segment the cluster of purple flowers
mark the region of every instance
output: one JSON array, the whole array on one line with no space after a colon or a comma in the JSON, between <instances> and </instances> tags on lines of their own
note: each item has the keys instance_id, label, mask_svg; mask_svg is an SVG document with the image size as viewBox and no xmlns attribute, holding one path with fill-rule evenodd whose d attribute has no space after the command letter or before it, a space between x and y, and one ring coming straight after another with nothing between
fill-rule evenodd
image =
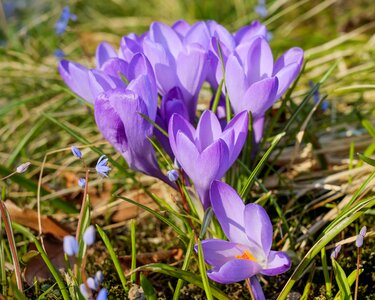
<instances>
[{"instance_id":1,"label":"cluster of purple flowers","mask_svg":"<svg viewBox=\"0 0 375 300\"><path fill-rule=\"evenodd\" d=\"M218 182L237 159L245 143L249 125L249 111L252 115L254 140L257 144L262 137L266 111L283 95L300 72L303 61L303 51L299 48L291 48L274 61L273 55L267 39L267 28L257 21L241 28L236 33L231 33L216 21L201 21L191 25L181 19L171 26L158 22L152 23L148 31L140 36L132 33L122 38L118 52L105 41L96 48L96 68L89 69L75 62L62 60L59 65L59 71L66 84L79 96L93 105L96 123L102 134L125 159L132 169L160 179L172 186L179 177L178 170L172 170L166 175L161 171L150 139L155 137L166 152L193 182L204 209L212 206L229 240L218 245L208 241L203 244L203 249L212 259L206 260L216 267L210 271L210 278L220 282L232 282L254 276L258 273L274 275L284 271L290 267L289 259L285 255L270 250L272 242L272 226L266 213L260 206L253 204L245 207L240 199L234 195L230 187ZM203 112L197 122L197 107L199 94L205 81L210 85L214 94L219 96L219 105L215 111L208 109ZM228 219L231 207L223 208L214 202L225 198L229 202L238 202L238 211ZM228 268L241 270L232 278L220 280ZM226 96L230 99L231 111L226 110Z\"/></svg>"}]
</instances>

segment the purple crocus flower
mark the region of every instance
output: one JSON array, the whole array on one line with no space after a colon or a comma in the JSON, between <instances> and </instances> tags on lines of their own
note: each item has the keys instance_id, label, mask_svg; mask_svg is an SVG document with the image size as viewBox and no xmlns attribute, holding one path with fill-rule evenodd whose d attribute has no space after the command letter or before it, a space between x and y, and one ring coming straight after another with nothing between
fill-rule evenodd
<instances>
[{"instance_id":1,"label":"purple crocus flower","mask_svg":"<svg viewBox=\"0 0 375 300\"><path fill-rule=\"evenodd\" d=\"M172 150L178 162L193 182L205 210L210 206L209 193L209 186L214 179L220 179L236 160L243 146L246 139L248 128L248 112L243 112L234 117L228 125L222 130L219 121L212 111L206 110L203 113L195 130L191 124L179 114L174 114L171 118L169 124L169 139Z\"/></svg>"},{"instance_id":2,"label":"purple crocus flower","mask_svg":"<svg viewBox=\"0 0 375 300\"><path fill-rule=\"evenodd\" d=\"M250 42L240 44L232 54L228 58L226 65L226 85L228 93L234 113L236 114L244 110L251 111L254 119L255 126L254 130L257 143L261 139L265 112L272 106L275 101L281 97L300 72L303 60L303 50L299 48L292 48L287 51L274 63L271 49L267 41L264 37L256 37Z\"/></svg>"},{"instance_id":3,"label":"purple crocus flower","mask_svg":"<svg viewBox=\"0 0 375 300\"><path fill-rule=\"evenodd\" d=\"M107 90L99 95L95 100L94 109L96 123L103 135L119 153L121 153L127 162L130 168L161 179L170 184L169 180L162 173L158 165L153 147L149 140L152 136L154 128L152 124L141 116L141 113L151 120L155 122L157 107L157 93L154 74L150 65L146 57L142 54L138 53L133 58L129 65L128 74L129 84L125 87Z\"/></svg>"},{"instance_id":4,"label":"purple crocus flower","mask_svg":"<svg viewBox=\"0 0 375 300\"><path fill-rule=\"evenodd\" d=\"M160 22L155 22L151 24L149 34L143 39L143 50L152 65L157 81L158 90L162 96L166 95L172 88L177 87L181 90L185 104L188 109L190 121L194 121L196 111L198 95L204 81L206 77L207 71L206 65L207 61L207 54L204 48L200 45L196 43L184 43L178 33L170 27Z\"/></svg>"},{"instance_id":5,"label":"purple crocus flower","mask_svg":"<svg viewBox=\"0 0 375 300\"><path fill-rule=\"evenodd\" d=\"M125 86L120 74L127 76L127 72L128 62L118 58L114 49L107 42L103 42L96 48L96 68L91 70L78 63L73 62L66 60L61 60L58 67L59 72L64 81L73 92L88 102L93 104L96 97L102 92L106 90Z\"/></svg>"},{"instance_id":6,"label":"purple crocus flower","mask_svg":"<svg viewBox=\"0 0 375 300\"><path fill-rule=\"evenodd\" d=\"M271 250L273 233L272 224L268 215L262 206L253 203L245 205L242 200L234 189L225 183L215 180L212 184L210 190L211 203L214 212L228 240L209 239L202 241L202 245L205 261L214 267L206 272L209 278L220 283L226 284L240 281L250 278L255 288L259 294L259 289L254 285L255 281L255 275L260 274L270 276L274 276L285 272L291 268L291 262L288 256L283 252ZM197 245L195 249L197 252Z\"/></svg>"}]
</instances>

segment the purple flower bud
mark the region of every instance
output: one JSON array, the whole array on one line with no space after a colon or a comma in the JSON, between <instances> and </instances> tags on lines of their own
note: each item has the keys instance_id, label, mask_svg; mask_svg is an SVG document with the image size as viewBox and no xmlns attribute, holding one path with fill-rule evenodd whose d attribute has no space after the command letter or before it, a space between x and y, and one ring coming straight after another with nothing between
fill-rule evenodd
<instances>
[{"instance_id":1,"label":"purple flower bud","mask_svg":"<svg viewBox=\"0 0 375 300\"><path fill-rule=\"evenodd\" d=\"M80 286L80 291L83 296L84 296L87 300L89 296L88 293L87 289L85 285L85 284L82 283Z\"/></svg>"},{"instance_id":2,"label":"purple flower bud","mask_svg":"<svg viewBox=\"0 0 375 300\"><path fill-rule=\"evenodd\" d=\"M64 54L63 50L59 49L55 49L54 54L54 55L57 59L62 60L65 56L65 52Z\"/></svg>"},{"instance_id":3,"label":"purple flower bud","mask_svg":"<svg viewBox=\"0 0 375 300\"><path fill-rule=\"evenodd\" d=\"M101 284L104 279L104 274L103 276L102 270L101 272L100 270L96 272L95 277L95 281L98 286Z\"/></svg>"},{"instance_id":4,"label":"purple flower bud","mask_svg":"<svg viewBox=\"0 0 375 300\"><path fill-rule=\"evenodd\" d=\"M356 243L355 241L356 247L357 247L359 248L363 246L363 241L364 237L360 234L358 236L357 234Z\"/></svg>"},{"instance_id":5,"label":"purple flower bud","mask_svg":"<svg viewBox=\"0 0 375 300\"><path fill-rule=\"evenodd\" d=\"M105 155L102 155L99 159L97 163L95 168L97 173L105 177L108 177L108 174L107 174L111 169L111 168L107 166L108 160Z\"/></svg>"},{"instance_id":6,"label":"purple flower bud","mask_svg":"<svg viewBox=\"0 0 375 300\"><path fill-rule=\"evenodd\" d=\"M179 175L178 171L173 169L174 170L169 170L167 174L170 181L173 182L177 181L179 177Z\"/></svg>"},{"instance_id":7,"label":"purple flower bud","mask_svg":"<svg viewBox=\"0 0 375 300\"><path fill-rule=\"evenodd\" d=\"M25 162L27 163L21 164L21 165L17 167L16 172L20 174L21 174L27 171L28 167L32 164L29 162Z\"/></svg>"},{"instance_id":8,"label":"purple flower bud","mask_svg":"<svg viewBox=\"0 0 375 300\"><path fill-rule=\"evenodd\" d=\"M97 290L99 285L96 282L94 278L90 277L87 280L87 284L89 288L93 290Z\"/></svg>"},{"instance_id":9,"label":"purple flower bud","mask_svg":"<svg viewBox=\"0 0 375 300\"><path fill-rule=\"evenodd\" d=\"M65 236L63 242L63 248L65 253L69 256L75 256L78 252L79 246L77 241L74 236L69 235L67 236Z\"/></svg>"},{"instance_id":10,"label":"purple flower bud","mask_svg":"<svg viewBox=\"0 0 375 300\"><path fill-rule=\"evenodd\" d=\"M97 296L96 300L107 300L108 296L107 290L104 288L102 288L99 292Z\"/></svg>"},{"instance_id":11,"label":"purple flower bud","mask_svg":"<svg viewBox=\"0 0 375 300\"><path fill-rule=\"evenodd\" d=\"M365 237L367 231L367 227L365 226L364 225L361 229L359 234L364 237Z\"/></svg>"},{"instance_id":12,"label":"purple flower bud","mask_svg":"<svg viewBox=\"0 0 375 300\"><path fill-rule=\"evenodd\" d=\"M89 246L93 245L95 243L96 235L96 231L94 226L93 225L89 225L91 226L88 226L83 235L83 239L86 245Z\"/></svg>"},{"instance_id":13,"label":"purple flower bud","mask_svg":"<svg viewBox=\"0 0 375 300\"><path fill-rule=\"evenodd\" d=\"M78 184L81 188L85 188L86 184L86 182L85 178L79 178L78 183Z\"/></svg>"},{"instance_id":14,"label":"purple flower bud","mask_svg":"<svg viewBox=\"0 0 375 300\"><path fill-rule=\"evenodd\" d=\"M332 252L330 257L332 258L330 259L337 259L338 256L342 246L341 245L340 243Z\"/></svg>"},{"instance_id":15,"label":"purple flower bud","mask_svg":"<svg viewBox=\"0 0 375 300\"><path fill-rule=\"evenodd\" d=\"M81 152L76 146L72 146L71 149L72 152L74 156L75 156L80 159L82 158L82 154Z\"/></svg>"}]
</instances>

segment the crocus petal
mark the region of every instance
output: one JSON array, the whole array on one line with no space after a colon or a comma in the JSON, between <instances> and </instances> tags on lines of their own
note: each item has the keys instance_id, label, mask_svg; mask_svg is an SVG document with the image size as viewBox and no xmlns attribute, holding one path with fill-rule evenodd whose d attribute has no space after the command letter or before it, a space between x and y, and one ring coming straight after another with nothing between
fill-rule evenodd
<instances>
[{"instance_id":1,"label":"crocus petal","mask_svg":"<svg viewBox=\"0 0 375 300\"><path fill-rule=\"evenodd\" d=\"M103 94L98 96L95 102L94 106L94 110L95 120L99 130L103 135L104 137L119 153L124 154L128 149L128 144L124 126L117 112L113 106L113 104L110 100L110 98Z\"/></svg>"},{"instance_id":2,"label":"crocus petal","mask_svg":"<svg viewBox=\"0 0 375 300\"><path fill-rule=\"evenodd\" d=\"M152 67L146 56L141 53L136 53L133 57L129 64L129 70L127 79L130 81L133 80L141 75L146 75L152 85L152 89L156 92L156 81Z\"/></svg>"},{"instance_id":3,"label":"crocus petal","mask_svg":"<svg viewBox=\"0 0 375 300\"><path fill-rule=\"evenodd\" d=\"M176 32L168 26L160 22L153 22L150 27L149 35L151 40L156 43L160 44L166 49L175 57L177 57L178 53L180 52L182 47L182 43L180 38Z\"/></svg>"},{"instance_id":4,"label":"crocus petal","mask_svg":"<svg viewBox=\"0 0 375 300\"><path fill-rule=\"evenodd\" d=\"M184 42L186 44L198 43L200 45L205 49L208 50L211 37L209 30L205 21L200 21L193 24L185 37Z\"/></svg>"},{"instance_id":5,"label":"crocus petal","mask_svg":"<svg viewBox=\"0 0 375 300\"><path fill-rule=\"evenodd\" d=\"M279 57L275 63L273 73L274 75L278 73L280 70L289 65L295 63L301 66L303 62L304 57L304 53L302 49L297 47L293 47L285 52L284 54Z\"/></svg>"},{"instance_id":6,"label":"crocus petal","mask_svg":"<svg viewBox=\"0 0 375 300\"><path fill-rule=\"evenodd\" d=\"M224 129L224 132L232 131L234 134L234 139L231 143L225 139L226 134L222 136L223 139L227 144L230 148L229 165L232 165L237 158L241 151L246 140L248 129L248 111L244 111L237 114Z\"/></svg>"},{"instance_id":7,"label":"crocus petal","mask_svg":"<svg viewBox=\"0 0 375 300\"><path fill-rule=\"evenodd\" d=\"M225 284L233 283L241 281L251 277L258 273L261 268L259 264L251 260L239 259L234 259L229 261L220 267L216 267L207 271L207 274L210 279L220 283Z\"/></svg>"},{"instance_id":8,"label":"crocus petal","mask_svg":"<svg viewBox=\"0 0 375 300\"><path fill-rule=\"evenodd\" d=\"M251 204L247 204L244 210L244 221L246 234L250 242L255 245L262 250L266 258L270 251L272 245L273 231L272 224L269 217L267 213L263 207L257 204L249 203Z\"/></svg>"},{"instance_id":9,"label":"crocus petal","mask_svg":"<svg viewBox=\"0 0 375 300\"><path fill-rule=\"evenodd\" d=\"M136 53L142 53L143 51L141 44L137 41L136 37L132 38L129 36L124 36L121 40L120 44L119 57L125 60L126 61L130 61Z\"/></svg>"},{"instance_id":10,"label":"crocus petal","mask_svg":"<svg viewBox=\"0 0 375 300\"><path fill-rule=\"evenodd\" d=\"M252 84L246 92L243 98L243 101L234 107L235 114L245 110L251 111L254 118L258 118L259 116L263 116L268 109L272 106L276 99L276 94L278 87L278 80L277 77L267 78Z\"/></svg>"},{"instance_id":11,"label":"crocus petal","mask_svg":"<svg viewBox=\"0 0 375 300\"><path fill-rule=\"evenodd\" d=\"M245 71L247 78L249 84L251 84L262 79L272 76L273 68L273 57L271 49L268 43L265 38L259 37L254 39L247 55L247 62L245 65Z\"/></svg>"},{"instance_id":12,"label":"crocus petal","mask_svg":"<svg viewBox=\"0 0 375 300\"><path fill-rule=\"evenodd\" d=\"M125 76L125 78L129 79L128 76L128 63L125 61L119 58L109 58L102 64L101 69L104 73L116 78L122 80L121 75Z\"/></svg>"},{"instance_id":13,"label":"crocus petal","mask_svg":"<svg viewBox=\"0 0 375 300\"><path fill-rule=\"evenodd\" d=\"M176 73L179 80L180 87L184 96L184 99L189 112L190 120L194 120L196 112L196 108L197 104L196 101L200 90L206 77L207 72L206 63L206 53L203 48L198 45L188 45L184 51L179 53L176 62Z\"/></svg>"},{"instance_id":14,"label":"crocus petal","mask_svg":"<svg viewBox=\"0 0 375 300\"><path fill-rule=\"evenodd\" d=\"M173 114L169 121L168 130L169 139L171 147L175 154L175 156L178 151L176 144L176 137L178 132L180 131L184 133L190 140L194 145L195 146L194 142L195 138L195 130L193 126L181 116L178 114Z\"/></svg>"},{"instance_id":15,"label":"crocus petal","mask_svg":"<svg viewBox=\"0 0 375 300\"><path fill-rule=\"evenodd\" d=\"M279 84L276 96L275 98L278 99L281 97L290 86L291 84L298 75L300 71L301 67L302 66L296 63L294 63L285 67L278 72L275 76L278 78Z\"/></svg>"},{"instance_id":16,"label":"crocus petal","mask_svg":"<svg viewBox=\"0 0 375 300\"><path fill-rule=\"evenodd\" d=\"M254 297L254 299L259 300L266 300L265 296L264 295L263 290L258 279L257 279L256 275L250 278L250 283L251 287Z\"/></svg>"},{"instance_id":17,"label":"crocus petal","mask_svg":"<svg viewBox=\"0 0 375 300\"><path fill-rule=\"evenodd\" d=\"M106 42L103 42L99 44L96 50L96 64L98 69L101 69L103 65L108 59L112 58L116 58L117 56L116 52L111 45Z\"/></svg>"},{"instance_id":18,"label":"crocus petal","mask_svg":"<svg viewBox=\"0 0 375 300\"><path fill-rule=\"evenodd\" d=\"M214 239L209 239L201 241L201 243L205 261L209 264L213 266L220 266L233 259L237 256L241 256L243 254L243 250L239 248L238 243L235 243L222 240ZM199 246L195 245L195 251L198 252L198 247Z\"/></svg>"},{"instance_id":19,"label":"crocus petal","mask_svg":"<svg viewBox=\"0 0 375 300\"><path fill-rule=\"evenodd\" d=\"M257 145L260 142L263 136L263 130L264 126L265 118L264 116L260 117L259 117L253 121L253 127L254 141Z\"/></svg>"},{"instance_id":20,"label":"crocus petal","mask_svg":"<svg viewBox=\"0 0 375 300\"><path fill-rule=\"evenodd\" d=\"M172 25L172 29L179 34L182 39L185 35L186 35L190 28L190 27L189 23L184 20L178 20Z\"/></svg>"},{"instance_id":21,"label":"crocus petal","mask_svg":"<svg viewBox=\"0 0 375 300\"><path fill-rule=\"evenodd\" d=\"M213 112L209 110L205 110L201 116L196 129L197 141L196 143L199 147L198 151L202 151L219 138L222 133L221 126L216 116Z\"/></svg>"},{"instance_id":22,"label":"crocus petal","mask_svg":"<svg viewBox=\"0 0 375 300\"><path fill-rule=\"evenodd\" d=\"M114 89L120 87L125 87L125 83L121 80L115 77L110 76L101 71L94 69L88 71L89 79L89 86L92 94L95 98L100 94L105 91L112 89Z\"/></svg>"},{"instance_id":23,"label":"crocus petal","mask_svg":"<svg viewBox=\"0 0 375 300\"><path fill-rule=\"evenodd\" d=\"M241 105L244 101L243 95L244 96L248 87L243 67L237 57L233 54L228 57L225 69L226 79L225 77L227 90L230 100L230 101L235 113L241 112Z\"/></svg>"},{"instance_id":24,"label":"crocus petal","mask_svg":"<svg viewBox=\"0 0 375 300\"><path fill-rule=\"evenodd\" d=\"M89 85L89 80L88 69L81 65L77 63L72 62L65 60L61 60L58 67L59 72L64 81L72 91L82 98L88 102L93 103L95 98L93 97L92 92Z\"/></svg>"},{"instance_id":25,"label":"crocus petal","mask_svg":"<svg viewBox=\"0 0 375 300\"><path fill-rule=\"evenodd\" d=\"M195 145L183 132L179 130L176 135L175 140L175 147L171 147L176 158L181 166L189 176L193 175L193 167L192 167L199 157L199 153ZM175 116L173 114L172 118Z\"/></svg>"},{"instance_id":26,"label":"crocus petal","mask_svg":"<svg viewBox=\"0 0 375 300\"><path fill-rule=\"evenodd\" d=\"M283 252L279 251L270 251L268 258L267 267L260 272L263 274L269 276L273 276L278 275L285 272L289 270L291 266L291 261L287 254Z\"/></svg>"},{"instance_id":27,"label":"crocus petal","mask_svg":"<svg viewBox=\"0 0 375 300\"><path fill-rule=\"evenodd\" d=\"M266 38L267 34L267 30L265 26L263 25L258 21L254 21L249 25L245 26L241 28L235 33L234 38L237 45L242 43L244 42L248 42L252 39L257 36L261 36Z\"/></svg>"},{"instance_id":28,"label":"crocus petal","mask_svg":"<svg viewBox=\"0 0 375 300\"><path fill-rule=\"evenodd\" d=\"M242 200L234 189L225 183L216 180L211 183L210 194L211 204L215 214L223 230L229 241L246 245L249 241L245 232L244 217L244 212L245 206Z\"/></svg>"}]
</instances>

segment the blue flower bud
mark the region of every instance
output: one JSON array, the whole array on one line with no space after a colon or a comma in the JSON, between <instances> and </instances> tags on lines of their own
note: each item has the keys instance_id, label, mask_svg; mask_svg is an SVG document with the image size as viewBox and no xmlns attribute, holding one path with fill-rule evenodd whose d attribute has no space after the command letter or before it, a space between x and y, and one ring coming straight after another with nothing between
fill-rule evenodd
<instances>
[{"instance_id":1,"label":"blue flower bud","mask_svg":"<svg viewBox=\"0 0 375 300\"><path fill-rule=\"evenodd\" d=\"M107 300L108 294L107 295L107 290L104 288L102 288L99 292L97 296L96 300Z\"/></svg>"},{"instance_id":2,"label":"blue flower bud","mask_svg":"<svg viewBox=\"0 0 375 300\"><path fill-rule=\"evenodd\" d=\"M86 182L85 178L79 178L78 183L78 184L81 188L85 188L86 184Z\"/></svg>"},{"instance_id":3,"label":"blue flower bud","mask_svg":"<svg viewBox=\"0 0 375 300\"><path fill-rule=\"evenodd\" d=\"M97 290L99 286L99 284L98 286L94 278L90 277L87 280L87 284L89 288L93 290Z\"/></svg>"},{"instance_id":4,"label":"blue flower bud","mask_svg":"<svg viewBox=\"0 0 375 300\"><path fill-rule=\"evenodd\" d=\"M67 236L65 236L63 242L63 248L65 253L69 256L75 256L78 252L79 246L77 241L74 236L69 235Z\"/></svg>"},{"instance_id":5,"label":"blue flower bud","mask_svg":"<svg viewBox=\"0 0 375 300\"><path fill-rule=\"evenodd\" d=\"M85 285L85 284L82 283L79 288L80 288L80 291L83 297L84 296L87 300L89 296L88 293L87 289Z\"/></svg>"},{"instance_id":6,"label":"blue flower bud","mask_svg":"<svg viewBox=\"0 0 375 300\"><path fill-rule=\"evenodd\" d=\"M95 281L98 286L101 284L104 279L104 274L103 276L102 270L101 272L100 270L96 272L95 277Z\"/></svg>"},{"instance_id":7,"label":"blue flower bud","mask_svg":"<svg viewBox=\"0 0 375 300\"><path fill-rule=\"evenodd\" d=\"M179 175L178 171L173 169L174 170L169 170L167 174L170 181L173 182L177 181L179 177Z\"/></svg>"},{"instance_id":8,"label":"blue flower bud","mask_svg":"<svg viewBox=\"0 0 375 300\"><path fill-rule=\"evenodd\" d=\"M341 244L337 246L336 247L332 252L330 257L332 258L330 259L337 259L338 256L342 246L341 245Z\"/></svg>"},{"instance_id":9,"label":"blue flower bud","mask_svg":"<svg viewBox=\"0 0 375 300\"><path fill-rule=\"evenodd\" d=\"M367 232L367 227L365 226L364 225L361 229L359 234L364 237L365 237L365 236Z\"/></svg>"},{"instance_id":10,"label":"blue flower bud","mask_svg":"<svg viewBox=\"0 0 375 300\"><path fill-rule=\"evenodd\" d=\"M27 171L28 167L32 164L29 162L25 162L27 163L22 164L16 168L16 172L20 174L21 174Z\"/></svg>"},{"instance_id":11,"label":"blue flower bud","mask_svg":"<svg viewBox=\"0 0 375 300\"><path fill-rule=\"evenodd\" d=\"M96 237L96 231L94 226L93 225L89 225L91 226L88 226L83 235L83 239L86 245L89 246L93 245L95 243Z\"/></svg>"},{"instance_id":12,"label":"blue flower bud","mask_svg":"<svg viewBox=\"0 0 375 300\"><path fill-rule=\"evenodd\" d=\"M355 243L356 247L360 248L361 247L363 246L363 239L364 239L362 235L358 234L360 235L357 235L356 241Z\"/></svg>"},{"instance_id":13,"label":"blue flower bud","mask_svg":"<svg viewBox=\"0 0 375 300\"><path fill-rule=\"evenodd\" d=\"M76 156L76 157L81 159L82 158L82 154L80 150L75 146L73 146L72 145L71 150L74 156Z\"/></svg>"}]
</instances>

